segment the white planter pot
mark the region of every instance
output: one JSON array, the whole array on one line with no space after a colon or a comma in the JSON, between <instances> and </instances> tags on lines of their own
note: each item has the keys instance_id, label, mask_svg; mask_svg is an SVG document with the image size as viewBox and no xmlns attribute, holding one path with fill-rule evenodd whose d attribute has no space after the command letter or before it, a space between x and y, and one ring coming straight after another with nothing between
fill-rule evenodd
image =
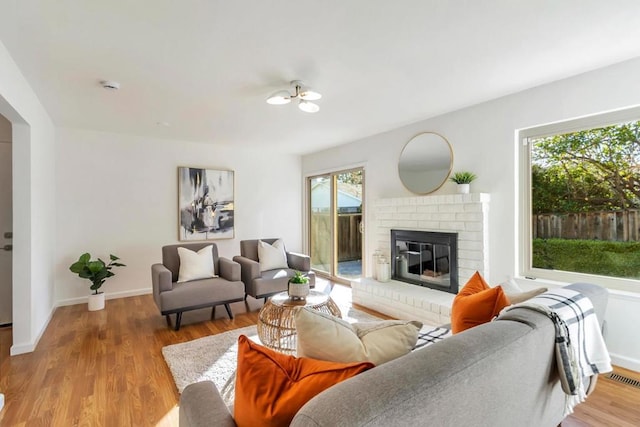
<instances>
[{"instance_id":1,"label":"white planter pot","mask_svg":"<svg viewBox=\"0 0 640 427\"><path fill-rule=\"evenodd\" d=\"M467 184L457 184L457 192L460 194L468 194L470 190L470 184L466 183Z\"/></svg>"},{"instance_id":2,"label":"white planter pot","mask_svg":"<svg viewBox=\"0 0 640 427\"><path fill-rule=\"evenodd\" d=\"M91 311L96 311L104 309L105 305L105 294L103 293L100 293L96 294L90 294L88 298L88 310Z\"/></svg>"},{"instance_id":3,"label":"white planter pot","mask_svg":"<svg viewBox=\"0 0 640 427\"><path fill-rule=\"evenodd\" d=\"M309 283L304 284L292 283L288 283L288 294L291 299L295 300L299 300L306 299L310 292L310 287Z\"/></svg>"}]
</instances>

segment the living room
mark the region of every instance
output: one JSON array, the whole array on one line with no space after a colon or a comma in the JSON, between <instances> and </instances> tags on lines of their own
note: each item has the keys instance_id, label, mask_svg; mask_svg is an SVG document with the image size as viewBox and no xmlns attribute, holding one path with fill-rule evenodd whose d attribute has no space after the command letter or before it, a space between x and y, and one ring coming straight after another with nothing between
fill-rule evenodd
<instances>
[{"instance_id":1,"label":"living room","mask_svg":"<svg viewBox=\"0 0 640 427\"><path fill-rule=\"evenodd\" d=\"M224 117L222 103L216 111L237 131L235 139L202 140L182 131L178 112L166 118L159 112L145 124L147 133L134 126L139 114L136 99L173 82L165 75L152 85L126 96L132 88L124 78L119 92L108 92L93 81L63 80L69 96L55 101L47 81L36 81L40 39L21 45L18 24L31 16L17 5L6 7L0 34L0 113L11 122L0 139L12 141L14 173L13 194L13 340L11 353L17 355L35 350L57 307L86 302L87 286L68 271L69 265L84 251L103 257L115 252L127 265L105 286L108 299L147 294L151 291L150 266L160 259L160 247L178 241L177 198L177 168L181 166L211 167L235 171L235 238L215 241L221 254L230 258L239 253L240 239L281 236L291 251L307 252L305 193L305 178L314 174L362 165L366 172L365 200L369 207L382 198L414 197L398 179L397 160L406 142L420 132L438 132L453 146L454 171L469 170L478 175L471 191L491 194L489 282L496 283L515 276L523 286L533 286L519 270L519 153L516 130L639 105L640 45L633 23L639 12L635 3L621 2L622 13L610 12L608 22L624 19L629 25L616 23L603 30L584 30L585 41L571 37L557 52L550 49L558 40L547 40L550 55L524 63L521 56L488 56L473 63L438 64L440 76L450 74L447 84L430 85L415 72L406 71L407 80L393 86L401 99L404 91L418 91L429 111L408 111L391 126L383 128L361 111L322 122L327 129L317 128L313 121L334 107L331 98L350 97L349 86L358 89L357 75L344 84L322 76L323 67L335 66L338 76L348 67L327 59L326 64L307 53L302 45L296 56L316 65L313 76L290 75L306 66L283 65L285 79L306 78L324 94L318 116L308 116L291 106L271 107L263 99L278 85L255 87L262 79L246 77L248 66L240 62L243 71L230 78L243 102L232 106L236 115ZM640 343L629 326L640 323L640 293L611 289L607 314L607 345L615 365L640 372ZM373 272L367 262L378 247L372 210L365 210L364 255L367 276ZM240 111L254 102L275 125L249 133L256 126ZM95 92L86 104L74 105L73 85L83 85ZM84 121L65 116L64 111L80 110L93 103L102 106ZM479 67L483 61L500 64L474 79L467 73L457 77L460 69ZM118 78L118 68L88 69L93 79ZM564 65L551 74L544 74L543 68L555 60ZM447 183L434 194L455 194L454 183ZM562 55L586 46L570 60L562 60ZM179 114L199 116L192 104ZM508 85L500 86L500 79L521 74ZM602 16L594 2L590 19ZM431 97L451 103L429 104ZM68 109L52 112L57 102ZM407 109L400 100L391 109ZM491 12L479 15L491 22ZM376 48L360 41L359 48ZM372 103L375 97L362 99L363 104ZM563 13L552 16L561 23ZM465 14L467 25L474 20ZM227 75L215 74L224 82ZM360 74L374 71L360 68ZM460 97L470 91L474 97ZM575 2L576 11L584 6Z\"/></svg>"}]
</instances>

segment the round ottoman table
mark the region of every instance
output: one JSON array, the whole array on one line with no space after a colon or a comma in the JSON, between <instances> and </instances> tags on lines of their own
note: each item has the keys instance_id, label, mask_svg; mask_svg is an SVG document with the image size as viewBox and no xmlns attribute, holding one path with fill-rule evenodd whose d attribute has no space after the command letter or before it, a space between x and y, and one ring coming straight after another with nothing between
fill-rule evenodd
<instances>
[{"instance_id":1,"label":"round ottoman table","mask_svg":"<svg viewBox=\"0 0 640 427\"><path fill-rule=\"evenodd\" d=\"M259 338L263 345L271 349L287 354L295 354L296 350L296 340L295 311L302 307L308 307L318 311L336 316L341 318L341 313L339 308L333 300L328 295L311 289L309 294L305 300L291 300L286 292L282 292L270 297L260 311L257 326L257 330Z\"/></svg>"}]
</instances>

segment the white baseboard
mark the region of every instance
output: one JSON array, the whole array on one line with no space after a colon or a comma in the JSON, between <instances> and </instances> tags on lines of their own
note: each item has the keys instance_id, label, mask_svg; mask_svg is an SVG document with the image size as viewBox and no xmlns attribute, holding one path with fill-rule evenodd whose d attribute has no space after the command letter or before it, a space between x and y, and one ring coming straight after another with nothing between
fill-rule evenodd
<instances>
[{"instance_id":1,"label":"white baseboard","mask_svg":"<svg viewBox=\"0 0 640 427\"><path fill-rule=\"evenodd\" d=\"M108 300L113 299L124 298L133 296L144 295L152 293L152 288L144 288L140 289L119 292L109 293L105 293L105 299ZM88 295L83 297L80 297L63 300L56 301L56 307L59 307L73 305L87 303L88 299Z\"/></svg>"},{"instance_id":2,"label":"white baseboard","mask_svg":"<svg viewBox=\"0 0 640 427\"><path fill-rule=\"evenodd\" d=\"M10 356L33 352L49 324L52 318L56 308L54 305L50 311L37 336L33 342L24 343L20 344L13 344L10 349Z\"/></svg>"},{"instance_id":3,"label":"white baseboard","mask_svg":"<svg viewBox=\"0 0 640 427\"><path fill-rule=\"evenodd\" d=\"M623 368L631 370L635 372L640 372L640 360L633 359L625 356L622 356L612 353L610 355L612 362L612 364Z\"/></svg>"},{"instance_id":4,"label":"white baseboard","mask_svg":"<svg viewBox=\"0 0 640 427\"><path fill-rule=\"evenodd\" d=\"M33 343L34 342L29 342L31 343L14 344L11 346L10 353L11 356L14 356L27 353L30 353L34 351L37 344L37 342Z\"/></svg>"}]
</instances>

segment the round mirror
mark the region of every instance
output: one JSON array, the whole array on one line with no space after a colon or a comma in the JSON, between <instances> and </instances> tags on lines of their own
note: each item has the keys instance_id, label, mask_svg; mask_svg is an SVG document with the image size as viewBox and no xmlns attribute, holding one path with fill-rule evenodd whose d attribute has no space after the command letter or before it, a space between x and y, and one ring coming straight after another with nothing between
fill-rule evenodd
<instances>
[{"instance_id":1,"label":"round mirror","mask_svg":"<svg viewBox=\"0 0 640 427\"><path fill-rule=\"evenodd\" d=\"M453 157L451 146L445 138L438 134L430 132L426 132L417 135L408 141L402 151L398 164L399 177L406 188L412 192L419 194L428 194L434 192L445 183L452 169Z\"/></svg>"}]
</instances>

